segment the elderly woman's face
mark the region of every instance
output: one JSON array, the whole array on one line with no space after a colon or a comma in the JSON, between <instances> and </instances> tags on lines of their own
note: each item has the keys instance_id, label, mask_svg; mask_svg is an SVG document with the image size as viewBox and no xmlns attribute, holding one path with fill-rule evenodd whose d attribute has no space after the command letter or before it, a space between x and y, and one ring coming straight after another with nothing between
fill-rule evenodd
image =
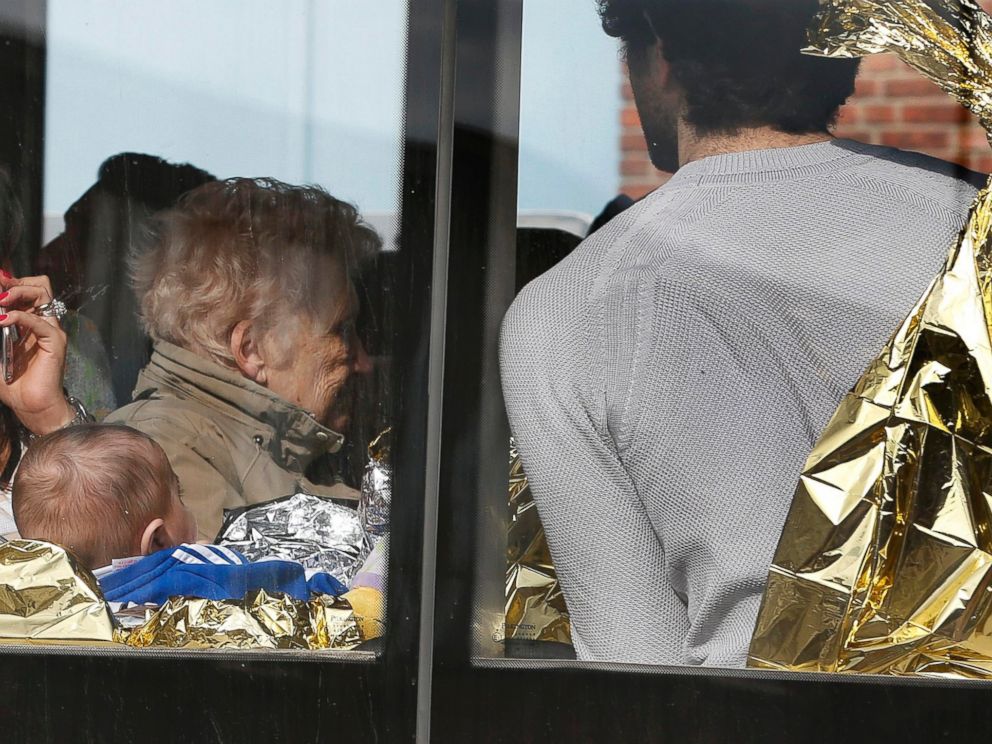
<instances>
[{"instance_id":1,"label":"elderly woman's face","mask_svg":"<svg viewBox=\"0 0 992 744\"><path fill-rule=\"evenodd\" d=\"M357 298L353 288L349 287L349 291L340 293L341 299L321 327L306 323L299 326L297 339L290 352L289 364L270 369L266 386L281 397L309 412L322 424L339 432L346 428L349 420L351 399L348 382L357 374L366 374L371 371L371 364L363 346L355 333L354 323L358 310Z\"/></svg>"}]
</instances>

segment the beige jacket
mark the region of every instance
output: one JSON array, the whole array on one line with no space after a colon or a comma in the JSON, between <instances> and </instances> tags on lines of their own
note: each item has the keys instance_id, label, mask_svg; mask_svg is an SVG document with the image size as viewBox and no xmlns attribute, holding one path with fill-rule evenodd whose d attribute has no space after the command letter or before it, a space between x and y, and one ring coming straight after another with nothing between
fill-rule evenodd
<instances>
[{"instance_id":1,"label":"beige jacket","mask_svg":"<svg viewBox=\"0 0 992 744\"><path fill-rule=\"evenodd\" d=\"M359 493L344 485L318 486L302 475L311 462L324 453L337 451L343 443L343 436L319 424L311 415L237 373L171 344L158 341L150 361L138 377L133 402L110 414L104 421L125 424L148 434L162 446L179 478L184 500L197 519L200 540L214 540L220 528L224 509L240 507L304 491L315 495L355 500Z\"/></svg>"}]
</instances>

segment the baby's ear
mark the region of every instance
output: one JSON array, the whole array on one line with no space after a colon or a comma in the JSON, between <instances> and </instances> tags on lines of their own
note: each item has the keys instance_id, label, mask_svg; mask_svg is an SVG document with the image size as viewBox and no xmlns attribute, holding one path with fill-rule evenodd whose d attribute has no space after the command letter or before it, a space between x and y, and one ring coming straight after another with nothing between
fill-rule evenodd
<instances>
[{"instance_id":1,"label":"baby's ear","mask_svg":"<svg viewBox=\"0 0 992 744\"><path fill-rule=\"evenodd\" d=\"M164 520L160 518L156 518L147 525L142 535L141 542L141 555L148 555L159 550L173 546L172 541L166 529Z\"/></svg>"}]
</instances>

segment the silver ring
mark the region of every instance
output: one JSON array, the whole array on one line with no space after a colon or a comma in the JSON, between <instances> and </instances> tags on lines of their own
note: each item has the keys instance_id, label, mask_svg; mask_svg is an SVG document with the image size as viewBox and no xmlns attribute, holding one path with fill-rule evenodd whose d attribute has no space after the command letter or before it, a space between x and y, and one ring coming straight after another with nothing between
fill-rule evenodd
<instances>
[{"instance_id":1,"label":"silver ring","mask_svg":"<svg viewBox=\"0 0 992 744\"><path fill-rule=\"evenodd\" d=\"M66 315L68 311L67 306L60 299L56 298L43 305L37 307L35 311L39 316L46 317L55 317L60 323Z\"/></svg>"}]
</instances>

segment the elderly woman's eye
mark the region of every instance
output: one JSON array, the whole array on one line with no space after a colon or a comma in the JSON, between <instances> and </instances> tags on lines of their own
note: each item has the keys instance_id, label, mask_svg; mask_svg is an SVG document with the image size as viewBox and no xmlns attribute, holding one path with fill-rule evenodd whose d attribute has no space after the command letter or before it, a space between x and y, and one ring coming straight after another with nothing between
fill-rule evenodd
<instances>
[{"instance_id":1,"label":"elderly woman's eye","mask_svg":"<svg viewBox=\"0 0 992 744\"><path fill-rule=\"evenodd\" d=\"M347 345L351 345L356 335L356 327L355 320L351 319L335 327L332 331L333 335L337 336Z\"/></svg>"}]
</instances>

